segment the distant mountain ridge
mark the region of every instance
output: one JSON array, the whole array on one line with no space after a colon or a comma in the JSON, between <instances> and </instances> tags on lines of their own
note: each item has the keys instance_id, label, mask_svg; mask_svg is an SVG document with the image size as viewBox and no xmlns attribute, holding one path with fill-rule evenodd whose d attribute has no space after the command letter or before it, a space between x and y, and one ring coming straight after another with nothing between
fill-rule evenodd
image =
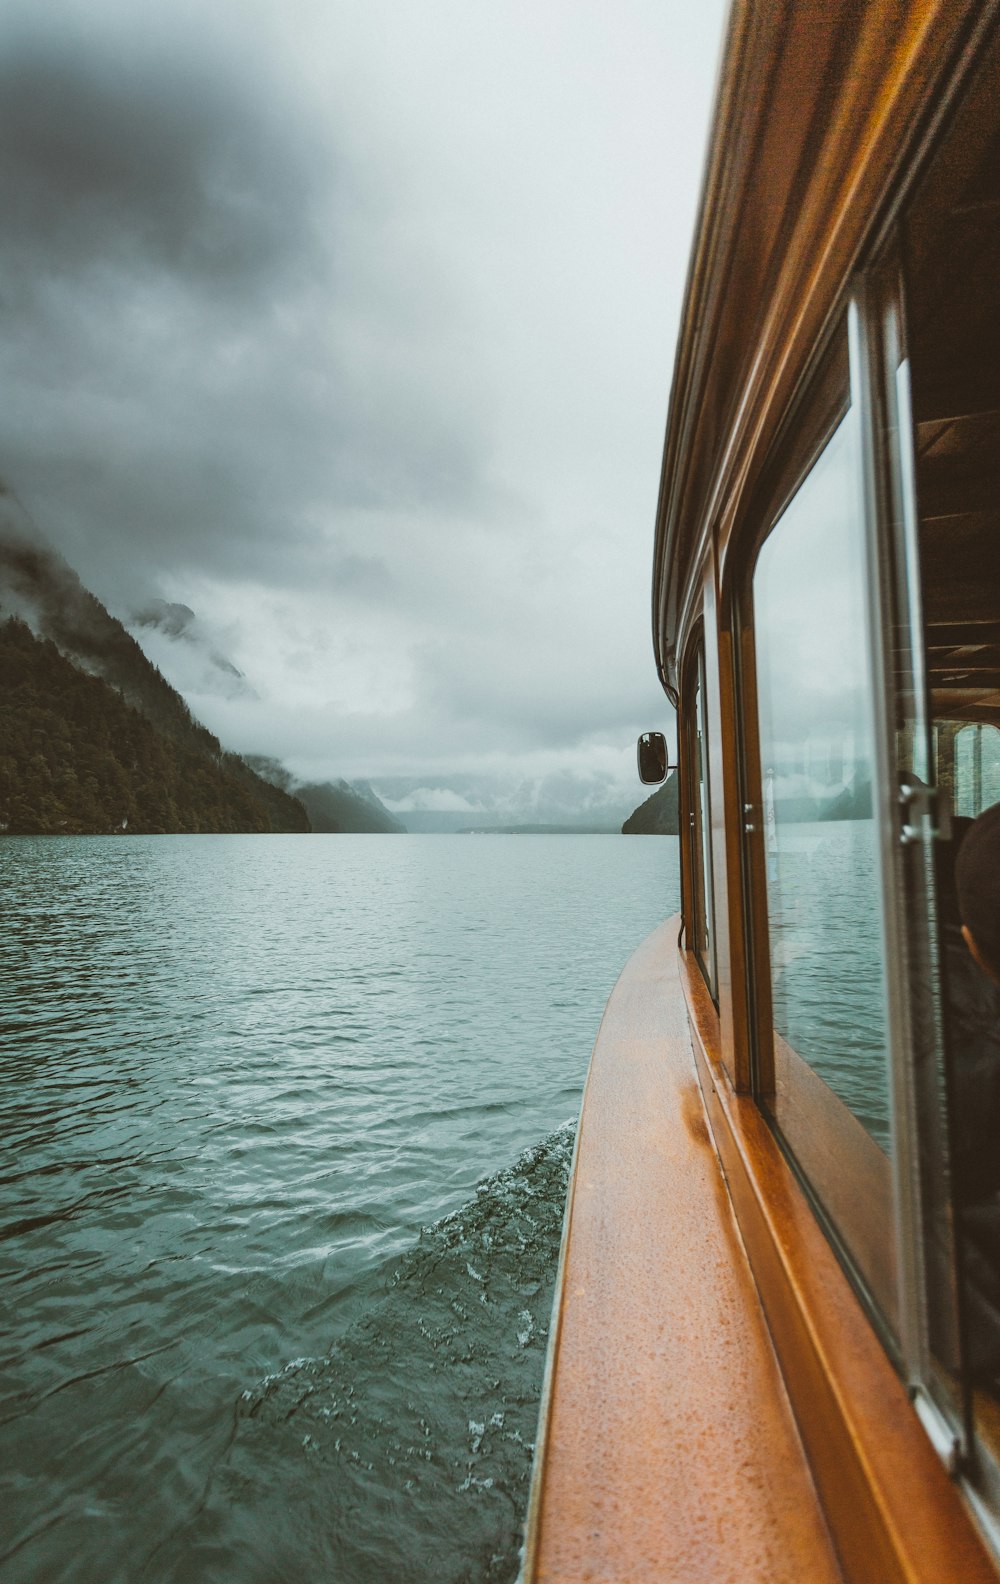
<instances>
[{"instance_id":1,"label":"distant mountain ridge","mask_svg":"<svg viewBox=\"0 0 1000 1584\"><path fill-rule=\"evenodd\" d=\"M835 792L824 795L780 795L775 797L775 809L785 823L818 822L867 819L872 817L872 794L870 782L857 778ZM679 829L678 788L676 772L672 771L666 782L633 811L622 827L622 834L677 834Z\"/></svg>"},{"instance_id":2,"label":"distant mountain ridge","mask_svg":"<svg viewBox=\"0 0 1000 1584\"><path fill-rule=\"evenodd\" d=\"M341 833L406 834L407 827L388 810L365 781L350 783L342 779L332 782L303 782L276 759L251 754L247 760L256 773L295 796L306 808L313 831L317 833Z\"/></svg>"},{"instance_id":3,"label":"distant mountain ridge","mask_svg":"<svg viewBox=\"0 0 1000 1584\"><path fill-rule=\"evenodd\" d=\"M513 825L468 827L455 834L478 836L509 835L514 836L553 835L602 835L619 834L606 826L531 824Z\"/></svg>"},{"instance_id":4,"label":"distant mountain ridge","mask_svg":"<svg viewBox=\"0 0 1000 1584\"><path fill-rule=\"evenodd\" d=\"M629 792L618 776L601 771L563 769L530 776L518 770L494 771L485 769L419 776L394 774L375 778L376 791L391 812L403 820L410 832L436 834L547 828L551 833L618 833L632 803Z\"/></svg>"}]
</instances>

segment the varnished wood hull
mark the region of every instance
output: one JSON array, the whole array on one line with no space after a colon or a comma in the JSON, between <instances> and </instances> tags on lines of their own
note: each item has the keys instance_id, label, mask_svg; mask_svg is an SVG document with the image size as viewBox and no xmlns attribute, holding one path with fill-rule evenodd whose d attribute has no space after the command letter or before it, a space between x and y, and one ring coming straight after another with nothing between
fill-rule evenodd
<instances>
[{"instance_id":1,"label":"varnished wood hull","mask_svg":"<svg viewBox=\"0 0 1000 1584\"><path fill-rule=\"evenodd\" d=\"M963 1506L758 1108L734 1092L719 1057L717 1016L692 958L677 947L678 919L657 929L629 961L607 1005L588 1076L571 1188L525 1548L524 1584L581 1584L584 1580L824 1584L825 1580L995 1583L996 1573Z\"/></svg>"}]
</instances>

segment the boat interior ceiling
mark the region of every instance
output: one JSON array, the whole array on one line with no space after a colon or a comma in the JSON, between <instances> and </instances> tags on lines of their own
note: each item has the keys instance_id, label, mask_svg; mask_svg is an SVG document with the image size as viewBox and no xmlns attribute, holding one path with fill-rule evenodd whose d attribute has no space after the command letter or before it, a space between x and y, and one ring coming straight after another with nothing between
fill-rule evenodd
<instances>
[{"instance_id":1,"label":"boat interior ceiling","mask_svg":"<svg viewBox=\"0 0 1000 1584\"><path fill-rule=\"evenodd\" d=\"M920 542L928 678L933 716L938 720L1000 722L1000 254L1000 122L997 111L1000 50L995 42L922 184L903 226L903 262L907 289Z\"/></svg>"}]
</instances>

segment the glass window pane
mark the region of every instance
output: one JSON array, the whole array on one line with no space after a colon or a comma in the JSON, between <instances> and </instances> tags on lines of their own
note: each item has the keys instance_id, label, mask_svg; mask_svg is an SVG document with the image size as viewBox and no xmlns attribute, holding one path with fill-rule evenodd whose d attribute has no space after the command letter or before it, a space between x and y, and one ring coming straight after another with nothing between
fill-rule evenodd
<instances>
[{"instance_id":1,"label":"glass window pane","mask_svg":"<svg viewBox=\"0 0 1000 1584\"><path fill-rule=\"evenodd\" d=\"M1000 800L1000 731L992 724L975 723L962 726L955 737L955 798L954 811L957 815L974 818Z\"/></svg>"},{"instance_id":2,"label":"glass window pane","mask_svg":"<svg viewBox=\"0 0 1000 1584\"><path fill-rule=\"evenodd\" d=\"M692 723L692 789L691 868L694 879L695 929L694 947L713 996L716 991L716 958L712 866L710 835L711 830L705 709L704 652L700 649L697 657L693 706L689 717Z\"/></svg>"},{"instance_id":3,"label":"glass window pane","mask_svg":"<svg viewBox=\"0 0 1000 1584\"><path fill-rule=\"evenodd\" d=\"M754 570L753 595L774 1069L772 1086L762 1096L883 1314L894 1316L896 1305L892 1247L888 1060L877 847L872 802L875 757L869 660L865 546L856 413L848 409L766 540Z\"/></svg>"}]
</instances>

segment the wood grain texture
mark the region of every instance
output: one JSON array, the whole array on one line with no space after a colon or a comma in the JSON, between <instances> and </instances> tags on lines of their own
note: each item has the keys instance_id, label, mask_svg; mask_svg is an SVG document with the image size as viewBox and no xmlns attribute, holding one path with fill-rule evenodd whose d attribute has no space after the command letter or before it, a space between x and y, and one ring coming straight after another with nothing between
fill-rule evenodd
<instances>
[{"instance_id":1,"label":"wood grain texture","mask_svg":"<svg viewBox=\"0 0 1000 1584\"><path fill-rule=\"evenodd\" d=\"M629 962L610 998L596 1044L583 1106L550 1363L550 1382L529 1525L524 1578L534 1584L582 1584L586 1581L737 1584L827 1584L841 1578L788 1403L703 1107L677 969L676 919L656 930Z\"/></svg>"},{"instance_id":2,"label":"wood grain texture","mask_svg":"<svg viewBox=\"0 0 1000 1584\"><path fill-rule=\"evenodd\" d=\"M700 564L706 535L716 534L722 589L729 584L728 549L809 360L839 310L851 275L884 226L950 83L966 37L997 0L802 0L734 0L671 395L658 510L653 599L656 654L661 662L681 651L686 634L680 616L687 588Z\"/></svg>"},{"instance_id":3,"label":"wood grain texture","mask_svg":"<svg viewBox=\"0 0 1000 1584\"><path fill-rule=\"evenodd\" d=\"M809 1206L761 1111L751 1098L734 1093L720 1057L717 1017L693 957L681 954L681 976L690 1009L696 1056L706 1109L788 1391L845 1575L854 1584L996 1584L997 1570L918 1418L900 1381Z\"/></svg>"},{"instance_id":4,"label":"wood grain texture","mask_svg":"<svg viewBox=\"0 0 1000 1584\"><path fill-rule=\"evenodd\" d=\"M857 1261L879 1307L898 1335L897 1273L894 1240L892 1168L890 1160L850 1110L795 1049L775 1030L773 1034L775 1080L772 1114L810 1184Z\"/></svg>"}]
</instances>

